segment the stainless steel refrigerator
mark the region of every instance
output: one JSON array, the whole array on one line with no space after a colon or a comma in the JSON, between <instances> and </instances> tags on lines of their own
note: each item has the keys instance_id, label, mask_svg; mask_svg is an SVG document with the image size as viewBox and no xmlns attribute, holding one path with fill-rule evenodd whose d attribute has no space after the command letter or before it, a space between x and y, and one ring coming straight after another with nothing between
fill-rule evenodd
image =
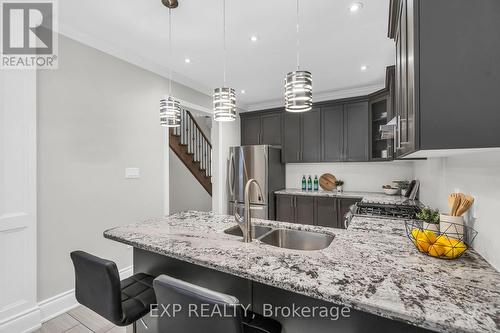
<instances>
[{"instance_id":1,"label":"stainless steel refrigerator","mask_svg":"<svg viewBox=\"0 0 500 333\"><path fill-rule=\"evenodd\" d=\"M252 217L273 220L275 220L275 197L274 192L285 188L285 180L286 172L285 165L281 161L281 148L265 145L252 145L246 146L230 147L229 161L228 166L228 182L229 214L233 214L236 206L241 207L244 203L244 197L245 185L249 179L256 179L260 185L262 192L262 198L256 186L250 187L250 202L252 206Z\"/></svg>"}]
</instances>

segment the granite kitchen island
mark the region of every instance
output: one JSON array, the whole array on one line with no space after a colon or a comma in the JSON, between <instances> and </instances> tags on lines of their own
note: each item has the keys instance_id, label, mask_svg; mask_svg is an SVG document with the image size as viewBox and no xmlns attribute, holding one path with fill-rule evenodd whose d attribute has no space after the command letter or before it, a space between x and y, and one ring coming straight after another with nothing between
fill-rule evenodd
<instances>
[{"instance_id":1,"label":"granite kitchen island","mask_svg":"<svg viewBox=\"0 0 500 333\"><path fill-rule=\"evenodd\" d=\"M240 302L253 302L254 312L264 302L295 298L302 304L332 304L349 307L353 310L351 318L320 323L314 332L331 331L338 328L340 332L363 332L363 327L371 332L387 331L423 332L427 330L442 332L500 332L500 274L472 249L460 259L450 261L437 259L420 254L406 237L402 220L355 217L347 230L326 228L255 219L253 224L271 226L275 228L297 229L332 234L336 237L328 248L318 251L300 251L274 247L255 240L251 243L243 243L240 237L225 234L225 230L235 225L234 217L202 212L186 212L111 229L104 232L105 237L134 247L134 270L157 274L164 273L180 277L188 275L193 283L213 283L214 288L227 286L228 290L218 290L224 292L239 291ZM307 320L284 322L286 332L302 332L312 324ZM215 280L234 277L234 281L219 283ZM204 276L206 271L214 273L213 278ZM196 272L185 273L193 268Z\"/></svg>"}]
</instances>

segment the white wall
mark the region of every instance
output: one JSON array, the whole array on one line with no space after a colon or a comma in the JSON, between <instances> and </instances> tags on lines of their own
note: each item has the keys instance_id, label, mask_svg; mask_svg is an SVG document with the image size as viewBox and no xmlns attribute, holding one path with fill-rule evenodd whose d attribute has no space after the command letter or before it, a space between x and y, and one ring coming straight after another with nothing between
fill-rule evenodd
<instances>
[{"instance_id":1,"label":"white wall","mask_svg":"<svg viewBox=\"0 0 500 333\"><path fill-rule=\"evenodd\" d=\"M38 299L43 300L73 288L74 281L72 265L69 256L71 250L81 249L115 261L120 269L132 265L131 248L103 238L102 233L105 229L163 214L168 179L164 182L164 174L168 167L168 144L164 136L165 130L159 126L158 110L159 98L168 91L168 81L164 78L60 35L59 44L59 70L39 71L37 86L39 143L38 162L38 209L38 264L39 282ZM180 99L209 107L211 103L211 97L174 83L174 94ZM124 179L125 167L140 167L141 179Z\"/></svg>"},{"instance_id":2,"label":"white wall","mask_svg":"<svg viewBox=\"0 0 500 333\"><path fill-rule=\"evenodd\" d=\"M381 192L383 184L390 184L394 180L411 180L413 176L413 166L412 162L402 161L397 161L393 162L351 163L318 163L286 164L286 184L287 188L301 188L301 180L303 175L311 175L313 179L316 174L319 178L323 173L332 173L337 179L341 179L345 181L344 190L351 191L358 191Z\"/></svg>"},{"instance_id":3,"label":"white wall","mask_svg":"<svg viewBox=\"0 0 500 333\"><path fill-rule=\"evenodd\" d=\"M170 194L169 198L170 202L170 213L172 214L178 212L189 210L208 211L212 211L212 198L204 188L192 174L189 170L172 150L170 150L169 164L170 182L169 184Z\"/></svg>"},{"instance_id":4,"label":"white wall","mask_svg":"<svg viewBox=\"0 0 500 333\"><path fill-rule=\"evenodd\" d=\"M238 116L235 122L217 122L213 121L212 130L213 156L213 174L212 181L213 187L212 196L213 202L212 206L214 212L221 214L227 214L228 207L227 186L227 169L229 154L229 147L240 145L240 119Z\"/></svg>"},{"instance_id":5,"label":"white wall","mask_svg":"<svg viewBox=\"0 0 500 333\"><path fill-rule=\"evenodd\" d=\"M422 183L421 200L426 204L432 205L442 211L448 211L447 196L456 190L473 195L476 199L473 210L466 217L468 224L472 226L479 232L473 246L482 255L497 269L500 269L500 244L499 240L500 232L499 210L500 204L500 152L489 152L487 153L473 153L464 155L447 157L415 162L415 175ZM472 215L476 216L475 220Z\"/></svg>"}]
</instances>

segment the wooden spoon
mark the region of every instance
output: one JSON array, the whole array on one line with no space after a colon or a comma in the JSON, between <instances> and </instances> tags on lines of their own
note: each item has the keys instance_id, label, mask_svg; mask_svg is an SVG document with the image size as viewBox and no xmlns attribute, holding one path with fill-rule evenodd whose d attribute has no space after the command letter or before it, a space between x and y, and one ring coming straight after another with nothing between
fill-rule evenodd
<instances>
[{"instance_id":1,"label":"wooden spoon","mask_svg":"<svg viewBox=\"0 0 500 333\"><path fill-rule=\"evenodd\" d=\"M461 201L461 197L459 193L452 193L451 195L453 198L453 202L450 214L451 216L455 216L457 210L460 205Z\"/></svg>"},{"instance_id":2,"label":"wooden spoon","mask_svg":"<svg viewBox=\"0 0 500 333\"><path fill-rule=\"evenodd\" d=\"M468 196L465 196L458 209L457 208L456 216L461 216L470 209L470 208L474 202L474 198L470 196L466 195Z\"/></svg>"}]
</instances>

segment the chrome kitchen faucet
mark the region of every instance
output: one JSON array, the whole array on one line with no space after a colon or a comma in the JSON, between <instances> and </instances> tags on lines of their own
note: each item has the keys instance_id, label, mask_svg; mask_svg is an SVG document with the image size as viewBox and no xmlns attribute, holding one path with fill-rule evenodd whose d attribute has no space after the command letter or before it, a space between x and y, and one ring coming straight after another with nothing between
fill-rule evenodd
<instances>
[{"instance_id":1,"label":"chrome kitchen faucet","mask_svg":"<svg viewBox=\"0 0 500 333\"><path fill-rule=\"evenodd\" d=\"M259 201L263 197L261 188L259 183L254 179L250 179L246 184L245 189L244 204L244 208L243 219L238 212L238 208L239 207L235 206L235 219L242 231L243 235L243 240L247 243L252 241L252 224L251 219L250 196L250 189L252 184L256 185L258 189L259 193Z\"/></svg>"}]
</instances>

